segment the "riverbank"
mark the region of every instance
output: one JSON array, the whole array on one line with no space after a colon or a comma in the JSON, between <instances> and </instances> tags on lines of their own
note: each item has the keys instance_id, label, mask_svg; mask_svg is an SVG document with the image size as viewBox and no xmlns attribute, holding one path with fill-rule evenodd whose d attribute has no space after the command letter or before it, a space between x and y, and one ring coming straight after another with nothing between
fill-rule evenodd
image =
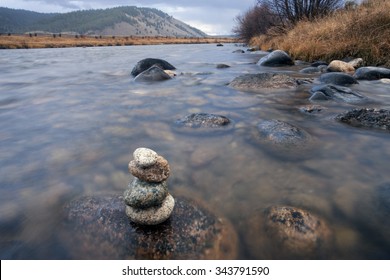
<instances>
[{"instance_id":1,"label":"riverbank","mask_svg":"<svg viewBox=\"0 0 390 280\"><path fill-rule=\"evenodd\" d=\"M156 37L118 36L68 36L56 34L50 35L39 35L35 36L35 34L13 35L4 34L0 36L0 49L18 49L41 48L54 48L77 47L117 46L142 45L176 44L202 44L237 43L238 39L234 38L212 37L195 38L183 37Z\"/></svg>"},{"instance_id":2,"label":"riverbank","mask_svg":"<svg viewBox=\"0 0 390 280\"><path fill-rule=\"evenodd\" d=\"M342 59L348 57L361 57L368 65L383 66L390 67L390 1L382 0L370 0L363 4L354 8L339 11L329 16L313 22L301 21L292 29L284 33L272 31L267 34L252 38L250 44L265 49L282 49L288 52L295 58L307 61L324 60L329 62L335 59Z\"/></svg>"}]
</instances>

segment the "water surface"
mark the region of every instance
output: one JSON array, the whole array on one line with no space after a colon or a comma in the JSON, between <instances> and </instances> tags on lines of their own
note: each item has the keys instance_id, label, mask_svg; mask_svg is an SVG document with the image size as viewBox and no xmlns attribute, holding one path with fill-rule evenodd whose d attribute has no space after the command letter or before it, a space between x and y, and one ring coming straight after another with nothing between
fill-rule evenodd
<instances>
[{"instance_id":1,"label":"water surface","mask_svg":"<svg viewBox=\"0 0 390 280\"><path fill-rule=\"evenodd\" d=\"M240 259L255 258L246 247L251 241L246 239L246 222L255 210L278 204L290 205L306 209L325 219L332 229L336 241L330 259L390 259L389 184L390 133L350 127L332 120L335 115L357 106L330 101L321 104L325 110L313 115L302 113L298 108L310 104L308 91L311 86L305 85L296 90L266 91L258 93L238 91L225 85L240 74L264 71L279 71L298 76L297 72L303 65L278 69L259 67L255 63L264 53L232 53L239 47L232 45L160 45L152 46L17 50L0 50L0 241L2 258L44 259L60 259L68 256L58 237L61 221L61 210L64 203L80 195L108 191L123 192L132 177L127 170L127 165L137 147L150 147L169 160L171 168L169 186L171 193L194 193L233 223L240 237ZM289 159L266 150L252 138L257 122L266 119L277 119L287 121L304 129L315 139L315 147L301 158ZM186 115L200 112L220 114L232 119L233 129L226 133L217 135L182 133L174 127L174 121ZM135 83L129 74L136 62L147 57L163 58L177 67L177 76L172 80L154 84ZM352 87L375 101L377 107L390 109L390 85L379 81L366 81ZM231 65L226 69L216 69L218 63ZM316 76L310 76L317 83Z\"/></svg>"}]
</instances>

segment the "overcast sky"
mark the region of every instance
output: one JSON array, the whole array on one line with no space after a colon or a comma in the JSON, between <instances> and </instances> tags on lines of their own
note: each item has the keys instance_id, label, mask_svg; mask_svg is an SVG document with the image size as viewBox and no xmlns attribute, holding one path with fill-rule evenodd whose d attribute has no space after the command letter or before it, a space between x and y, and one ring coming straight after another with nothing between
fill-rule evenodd
<instances>
[{"instance_id":1,"label":"overcast sky","mask_svg":"<svg viewBox=\"0 0 390 280\"><path fill-rule=\"evenodd\" d=\"M30 10L40 12L68 12L83 9L95 9L108 8L120 6L127 6L150 7L159 9L168 14L184 22L205 32L210 35L224 35L231 34L232 29L235 24L234 18L239 14L241 14L250 8L255 4L256 0L165 0L140 0L136 1L130 0L0 0L0 6L10 8Z\"/></svg>"}]
</instances>

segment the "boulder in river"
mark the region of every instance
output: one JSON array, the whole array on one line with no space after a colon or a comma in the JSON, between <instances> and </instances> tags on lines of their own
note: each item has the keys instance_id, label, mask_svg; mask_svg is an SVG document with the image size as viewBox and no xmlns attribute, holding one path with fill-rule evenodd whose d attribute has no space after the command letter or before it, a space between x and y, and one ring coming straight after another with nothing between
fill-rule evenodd
<instances>
[{"instance_id":1,"label":"boulder in river","mask_svg":"<svg viewBox=\"0 0 390 280\"><path fill-rule=\"evenodd\" d=\"M143 82L145 82L162 81L171 79L171 76L158 66L155 65L146 70L139 74L134 78L134 81Z\"/></svg>"},{"instance_id":2,"label":"boulder in river","mask_svg":"<svg viewBox=\"0 0 390 280\"><path fill-rule=\"evenodd\" d=\"M358 84L358 81L350 75L349 75L345 73L334 72L332 73L325 73L320 76L319 80L323 83L338 85L345 86L347 85Z\"/></svg>"},{"instance_id":3,"label":"boulder in river","mask_svg":"<svg viewBox=\"0 0 390 280\"><path fill-rule=\"evenodd\" d=\"M63 227L61 231L61 240L69 252L69 257L76 259L164 259L168 260L177 259L236 259L238 252L238 242L236 233L231 224L226 220L217 216L202 204L184 197L177 197L175 206L170 218L162 224L151 226L146 226L135 224L126 216L123 196L115 194L104 195L86 196L78 198L66 204L63 213Z\"/></svg>"},{"instance_id":4,"label":"boulder in river","mask_svg":"<svg viewBox=\"0 0 390 280\"><path fill-rule=\"evenodd\" d=\"M294 65L294 62L290 56L285 52L281 50L275 50L260 59L257 63L257 65L264 66L272 66L270 67L285 66Z\"/></svg>"},{"instance_id":5,"label":"boulder in river","mask_svg":"<svg viewBox=\"0 0 390 280\"><path fill-rule=\"evenodd\" d=\"M366 97L355 91L351 89L346 87L329 84L319 85L313 87L310 91L311 95L310 100L313 101L331 100L340 101L348 103L358 103L363 102L368 100Z\"/></svg>"},{"instance_id":6,"label":"boulder in river","mask_svg":"<svg viewBox=\"0 0 390 280\"><path fill-rule=\"evenodd\" d=\"M329 72L339 72L354 73L355 69L353 65L350 64L350 63L339 60L334 60L328 65L327 70Z\"/></svg>"},{"instance_id":7,"label":"boulder in river","mask_svg":"<svg viewBox=\"0 0 390 280\"><path fill-rule=\"evenodd\" d=\"M311 154L308 151L312 148L313 140L309 133L302 129L296 126L286 122L278 120L263 120L258 123L256 132L254 134L255 141L263 147L265 151L273 155L280 156L284 158L298 159L305 158Z\"/></svg>"},{"instance_id":8,"label":"boulder in river","mask_svg":"<svg viewBox=\"0 0 390 280\"><path fill-rule=\"evenodd\" d=\"M333 237L332 232L325 221L308 211L298 208L290 206L272 206L262 211L254 211L252 217L248 219L248 224L244 240L247 242L246 246L253 258L260 259L326 259L331 251L333 244Z\"/></svg>"},{"instance_id":9,"label":"boulder in river","mask_svg":"<svg viewBox=\"0 0 390 280\"><path fill-rule=\"evenodd\" d=\"M151 58L147 58L138 62L134 67L131 73L134 77L135 77L146 70L152 67L153 66L158 66L160 69L165 70L175 70L176 68L172 65L166 61L161 59Z\"/></svg>"},{"instance_id":10,"label":"boulder in river","mask_svg":"<svg viewBox=\"0 0 390 280\"><path fill-rule=\"evenodd\" d=\"M335 119L339 121L348 124L352 126L370 128L385 130L390 131L390 110L383 109L367 108L360 108L358 109L354 109L338 115Z\"/></svg>"},{"instance_id":11,"label":"boulder in river","mask_svg":"<svg viewBox=\"0 0 390 280\"><path fill-rule=\"evenodd\" d=\"M266 73L249 74L245 74L235 78L229 84L229 86L239 90L243 90L256 91L264 89L271 89L290 88L290 89L298 87L299 82L298 80L287 75L283 74L264 72Z\"/></svg>"},{"instance_id":12,"label":"boulder in river","mask_svg":"<svg viewBox=\"0 0 390 280\"><path fill-rule=\"evenodd\" d=\"M355 78L359 80L377 80L386 78L390 78L390 69L381 67L362 67L358 69L357 69L354 75Z\"/></svg>"}]
</instances>

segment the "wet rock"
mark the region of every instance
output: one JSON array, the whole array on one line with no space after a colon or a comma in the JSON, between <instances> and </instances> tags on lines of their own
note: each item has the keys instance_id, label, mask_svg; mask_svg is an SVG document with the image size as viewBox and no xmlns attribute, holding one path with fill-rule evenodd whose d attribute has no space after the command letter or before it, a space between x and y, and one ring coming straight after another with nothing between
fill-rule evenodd
<instances>
[{"instance_id":1,"label":"wet rock","mask_svg":"<svg viewBox=\"0 0 390 280\"><path fill-rule=\"evenodd\" d=\"M157 66L153 66L148 69L144 71L138 75L134 78L134 81L141 82L145 82L162 81L171 79L171 76L164 71L164 70Z\"/></svg>"},{"instance_id":2,"label":"wet rock","mask_svg":"<svg viewBox=\"0 0 390 280\"><path fill-rule=\"evenodd\" d=\"M257 62L258 65L263 66L279 66L294 65L294 62L290 56L285 52L281 50L276 50L274 51L262 58Z\"/></svg>"},{"instance_id":3,"label":"wet rock","mask_svg":"<svg viewBox=\"0 0 390 280\"><path fill-rule=\"evenodd\" d=\"M138 166L135 160L130 161L129 166L128 164L129 171L132 175L144 181L157 183L165 180L169 177L170 171L169 165L167 160L161 156L157 156L156 162L154 165L147 167L142 167Z\"/></svg>"},{"instance_id":4,"label":"wet rock","mask_svg":"<svg viewBox=\"0 0 390 280\"><path fill-rule=\"evenodd\" d=\"M291 145L293 146L300 145L307 141L309 137L308 133L301 129L295 126L283 121L277 120L266 120L260 122L257 127L260 137L275 144L282 145Z\"/></svg>"},{"instance_id":5,"label":"wet rock","mask_svg":"<svg viewBox=\"0 0 390 280\"><path fill-rule=\"evenodd\" d=\"M329 72L339 72L354 73L355 69L352 65L346 62L338 60L334 60L328 65L327 70Z\"/></svg>"},{"instance_id":6,"label":"wet rock","mask_svg":"<svg viewBox=\"0 0 390 280\"><path fill-rule=\"evenodd\" d=\"M166 61L161 59L151 58L147 58L138 62L134 67L131 73L134 77L138 75L148 69L152 67L152 66L156 66L163 70L175 70L176 68L172 65Z\"/></svg>"},{"instance_id":7,"label":"wet rock","mask_svg":"<svg viewBox=\"0 0 390 280\"><path fill-rule=\"evenodd\" d=\"M224 45L222 43L218 43L216 46L218 47L222 47Z\"/></svg>"},{"instance_id":8,"label":"wet rock","mask_svg":"<svg viewBox=\"0 0 390 280\"><path fill-rule=\"evenodd\" d=\"M358 84L358 82L356 79L349 75L348 74L335 72L336 73L326 73L321 75L319 79L321 81L319 82L330 84L345 86L347 85Z\"/></svg>"},{"instance_id":9,"label":"wet rock","mask_svg":"<svg viewBox=\"0 0 390 280\"><path fill-rule=\"evenodd\" d=\"M241 49L240 49L233 51L233 53L245 53L245 51Z\"/></svg>"},{"instance_id":10,"label":"wet rock","mask_svg":"<svg viewBox=\"0 0 390 280\"><path fill-rule=\"evenodd\" d=\"M354 109L338 115L335 119L341 122L346 123L352 126L370 128L385 130L390 131L390 111L385 109L364 108L360 109Z\"/></svg>"},{"instance_id":11,"label":"wet rock","mask_svg":"<svg viewBox=\"0 0 390 280\"><path fill-rule=\"evenodd\" d=\"M283 121L277 120L264 120L259 122L254 138L257 143L261 144L265 151L275 156L280 156L284 158L298 159L307 157L309 155L308 151L312 148L312 139L309 133L298 127Z\"/></svg>"},{"instance_id":12,"label":"wet rock","mask_svg":"<svg viewBox=\"0 0 390 280\"><path fill-rule=\"evenodd\" d=\"M313 67L324 66L328 66L328 63L324 61L316 61L312 63L311 66Z\"/></svg>"},{"instance_id":13,"label":"wet rock","mask_svg":"<svg viewBox=\"0 0 390 280\"><path fill-rule=\"evenodd\" d=\"M299 108L299 111L303 113L312 115L320 112L324 110L325 108L321 106L317 105L308 105Z\"/></svg>"},{"instance_id":14,"label":"wet rock","mask_svg":"<svg viewBox=\"0 0 390 280\"><path fill-rule=\"evenodd\" d=\"M309 212L305 210L288 206L273 206L262 211L255 212L248 222L248 227L245 240L251 241L246 244L253 257L257 259L326 259L332 250L333 242L333 238L332 233L325 221Z\"/></svg>"},{"instance_id":15,"label":"wet rock","mask_svg":"<svg viewBox=\"0 0 390 280\"><path fill-rule=\"evenodd\" d=\"M219 69L230 68L230 66L225 64L217 64L216 68Z\"/></svg>"},{"instance_id":16,"label":"wet rock","mask_svg":"<svg viewBox=\"0 0 390 280\"><path fill-rule=\"evenodd\" d=\"M231 120L224 116L220 115L205 113L194 113L189 115L188 115L175 121L175 125L174 127L176 131L186 133L221 133L230 131L232 128L232 124Z\"/></svg>"},{"instance_id":17,"label":"wet rock","mask_svg":"<svg viewBox=\"0 0 390 280\"><path fill-rule=\"evenodd\" d=\"M390 78L390 69L386 68L378 67L360 67L362 68L357 69L354 75L355 78L359 80L377 80L385 78Z\"/></svg>"},{"instance_id":18,"label":"wet rock","mask_svg":"<svg viewBox=\"0 0 390 280\"><path fill-rule=\"evenodd\" d=\"M309 92L313 95L308 99L312 101L333 100L340 101L348 103L358 103L363 102L368 100L366 97L355 91L349 88L330 84L320 85L313 87Z\"/></svg>"},{"instance_id":19,"label":"wet rock","mask_svg":"<svg viewBox=\"0 0 390 280\"><path fill-rule=\"evenodd\" d=\"M302 69L298 72L305 74L311 74L320 73L322 72L320 68L318 67L307 67Z\"/></svg>"},{"instance_id":20,"label":"wet rock","mask_svg":"<svg viewBox=\"0 0 390 280\"><path fill-rule=\"evenodd\" d=\"M242 75L234 79L230 82L229 86L239 90L247 90L254 91L261 90L266 88L268 89L291 88L296 88L299 84L298 80L289 76L284 74L270 73L266 72L268 73L248 74Z\"/></svg>"},{"instance_id":21,"label":"wet rock","mask_svg":"<svg viewBox=\"0 0 390 280\"><path fill-rule=\"evenodd\" d=\"M165 259L169 260L176 259L237 259L237 236L230 223L218 217L199 203L183 197L177 197L175 207L171 216L168 220L161 224L153 226L141 226L131 222L126 215L122 195L97 195L82 197L74 200L65 205L63 213L63 227L61 231L61 240L69 252L70 258L81 259Z\"/></svg>"}]
</instances>

